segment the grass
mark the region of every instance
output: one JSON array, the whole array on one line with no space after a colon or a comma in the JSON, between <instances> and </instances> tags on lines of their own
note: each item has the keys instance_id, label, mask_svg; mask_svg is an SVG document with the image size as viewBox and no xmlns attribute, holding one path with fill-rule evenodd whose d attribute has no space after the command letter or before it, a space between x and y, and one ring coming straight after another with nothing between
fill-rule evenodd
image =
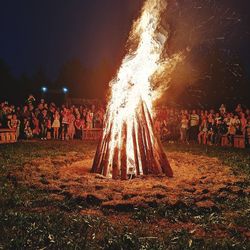
<instances>
[{"instance_id":1,"label":"grass","mask_svg":"<svg viewBox=\"0 0 250 250\"><path fill-rule=\"evenodd\" d=\"M8 211L1 214L0 221L3 231L0 237L1 242L5 242L8 244L2 245L3 248L16 249L36 249L37 247L41 248L56 249L62 249L66 246L73 249L84 249L86 246L89 228L89 221L76 215L69 215L65 216L65 214L60 212L35 213ZM61 228L57 228L59 224Z\"/></svg>"},{"instance_id":2,"label":"grass","mask_svg":"<svg viewBox=\"0 0 250 250\"><path fill-rule=\"evenodd\" d=\"M179 144L165 143L164 146L166 147L167 151L174 151L185 152L200 155L205 155L211 157L216 157L220 159L223 164L228 165L234 170L234 174L241 174L243 173L250 177L250 148L243 149L235 148L224 147L212 146L194 144L190 145L184 144Z\"/></svg>"},{"instance_id":3,"label":"grass","mask_svg":"<svg viewBox=\"0 0 250 250\"><path fill-rule=\"evenodd\" d=\"M97 143L77 141L67 142L52 141L50 142L26 142L7 145L0 145L0 223L1 227L0 240L0 249L139 249L250 249L249 235L250 229L250 198L244 194L238 193L233 200L224 199L220 197L214 197L217 209L201 209L183 204L173 207L168 206L163 204L159 206L147 208L135 208L131 213L107 212L107 216L87 215L80 212L85 209L84 204L70 198L62 200L51 199L49 191L42 191L20 185L14 176L9 175L10 171L21 171L24 164L35 158L61 156L73 151L81 157L92 155ZM170 151L184 152L212 157L218 157L221 161L230 166L237 175L246 174L246 180L237 184L241 189L249 188L250 168L250 149L242 150L238 149L215 147L208 147L196 145L166 144L165 147ZM152 225L159 225L156 232L156 227L152 228ZM115 215L117 220L109 220ZM128 216L128 223L125 221ZM161 226L164 221L165 226Z\"/></svg>"}]
</instances>

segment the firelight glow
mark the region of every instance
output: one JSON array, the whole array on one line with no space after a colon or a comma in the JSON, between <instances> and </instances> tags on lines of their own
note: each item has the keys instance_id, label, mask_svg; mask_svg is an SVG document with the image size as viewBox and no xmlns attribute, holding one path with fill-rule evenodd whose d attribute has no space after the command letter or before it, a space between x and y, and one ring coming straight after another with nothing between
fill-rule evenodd
<instances>
[{"instance_id":1,"label":"firelight glow","mask_svg":"<svg viewBox=\"0 0 250 250\"><path fill-rule=\"evenodd\" d=\"M171 175L162 165L169 165L164 163L164 154L159 141L155 134L152 121L153 103L154 99L158 97L160 93L159 89L153 91L152 81L152 77L160 75L162 71L173 68L181 59L181 55L177 55L171 59L163 55L165 45L168 38L168 33L160 25L161 16L167 5L166 0L147 0L143 7L141 16L134 24L128 40L130 47L128 53L123 60L115 78L110 82L111 92L111 97L107 109L105 118L103 136L96 154L92 169L93 172L97 172L109 177L123 176L122 179L126 179L127 174L141 175L147 173L165 173ZM146 169L144 165L145 161L150 161L150 166Z\"/></svg>"}]
</instances>

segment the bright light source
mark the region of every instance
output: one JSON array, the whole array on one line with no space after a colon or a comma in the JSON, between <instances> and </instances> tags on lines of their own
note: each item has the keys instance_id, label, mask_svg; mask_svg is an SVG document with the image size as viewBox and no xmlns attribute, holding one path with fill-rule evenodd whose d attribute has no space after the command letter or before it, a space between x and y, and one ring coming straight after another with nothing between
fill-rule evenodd
<instances>
[{"instance_id":1,"label":"bright light source","mask_svg":"<svg viewBox=\"0 0 250 250\"><path fill-rule=\"evenodd\" d=\"M62 89L63 93L66 93L64 94L68 93L68 88L64 87Z\"/></svg>"},{"instance_id":2,"label":"bright light source","mask_svg":"<svg viewBox=\"0 0 250 250\"><path fill-rule=\"evenodd\" d=\"M48 90L48 88L44 86L41 88L41 89L43 93L47 92Z\"/></svg>"}]
</instances>

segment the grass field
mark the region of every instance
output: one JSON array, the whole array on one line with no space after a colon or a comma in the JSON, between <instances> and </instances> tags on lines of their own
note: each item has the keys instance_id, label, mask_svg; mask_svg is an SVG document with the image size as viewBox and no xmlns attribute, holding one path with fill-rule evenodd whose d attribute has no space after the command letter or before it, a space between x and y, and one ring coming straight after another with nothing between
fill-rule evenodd
<instances>
[{"instance_id":1,"label":"grass field","mask_svg":"<svg viewBox=\"0 0 250 250\"><path fill-rule=\"evenodd\" d=\"M171 144L164 145L175 174L175 178L171 179L161 176L152 176L123 181L110 180L98 175L88 173L97 143L77 141L52 141L40 142L20 142L9 145L0 145L0 249L250 249L250 149L240 150L229 148Z\"/></svg>"}]
</instances>

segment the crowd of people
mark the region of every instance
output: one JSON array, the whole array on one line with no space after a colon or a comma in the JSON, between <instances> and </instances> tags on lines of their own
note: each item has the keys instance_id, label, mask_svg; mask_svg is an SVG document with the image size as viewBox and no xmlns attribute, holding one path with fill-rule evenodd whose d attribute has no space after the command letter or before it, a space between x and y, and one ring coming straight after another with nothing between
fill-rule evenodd
<instances>
[{"instance_id":1,"label":"crowd of people","mask_svg":"<svg viewBox=\"0 0 250 250\"><path fill-rule=\"evenodd\" d=\"M70 107L63 105L60 107L53 103L48 104L43 98L37 102L32 94L27 99L22 107L18 106L10 105L6 102L0 103L0 128L8 128L16 131L17 139L23 139L40 138L41 140L54 139L59 139L63 140L72 139L81 139L85 129L103 128L103 123L105 111L103 105L82 105L78 106L72 105ZM218 110L184 110L162 107L156 109L154 120L155 129L163 141L178 141L184 143L192 143L196 142L201 144L220 145L222 136L227 136L229 143L233 145L233 140L235 135L241 135L249 146L250 138L250 109L244 108L239 104L234 110L228 111L223 103Z\"/></svg>"},{"instance_id":2,"label":"crowd of people","mask_svg":"<svg viewBox=\"0 0 250 250\"><path fill-rule=\"evenodd\" d=\"M156 118L155 127L162 140L167 140L178 141L188 143L196 142L201 144L220 145L222 137L225 136L228 138L229 144L233 145L234 136L239 135L245 139L246 144L249 144L250 136L250 109L243 109L240 103L233 111L228 111L225 105L223 104L216 110L213 109L209 110L182 110L163 108L156 110Z\"/></svg>"},{"instance_id":3,"label":"crowd of people","mask_svg":"<svg viewBox=\"0 0 250 250\"><path fill-rule=\"evenodd\" d=\"M84 105L78 106L72 105L68 108L65 104L59 107L54 103L47 104L43 98L38 103L32 94L27 99L22 107L19 106L9 105L7 101L0 104L0 128L8 128L16 131L17 137L19 139L23 139L40 138L41 140L54 139L60 139L64 140L69 139L81 139L84 129L103 128L104 108L101 106L98 107L94 105Z\"/></svg>"}]
</instances>

